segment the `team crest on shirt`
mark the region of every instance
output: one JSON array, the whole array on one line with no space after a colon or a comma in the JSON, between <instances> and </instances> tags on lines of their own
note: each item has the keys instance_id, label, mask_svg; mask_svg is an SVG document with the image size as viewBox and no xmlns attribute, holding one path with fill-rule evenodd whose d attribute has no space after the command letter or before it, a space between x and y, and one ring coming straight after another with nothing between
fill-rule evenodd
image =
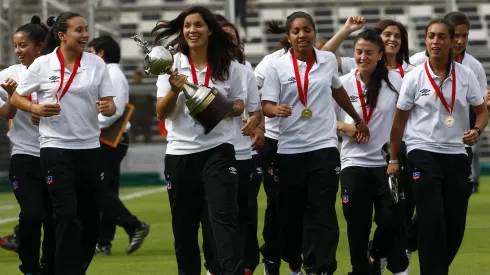
<instances>
[{"instance_id":1,"label":"team crest on shirt","mask_svg":"<svg viewBox=\"0 0 490 275\"><path fill-rule=\"evenodd\" d=\"M16 180L12 182L12 188L14 191L18 189L19 185L18 181Z\"/></svg>"},{"instance_id":2,"label":"team crest on shirt","mask_svg":"<svg viewBox=\"0 0 490 275\"><path fill-rule=\"evenodd\" d=\"M351 102L357 102L358 98L358 96L352 95L353 96L349 96Z\"/></svg>"},{"instance_id":3,"label":"team crest on shirt","mask_svg":"<svg viewBox=\"0 0 490 275\"><path fill-rule=\"evenodd\" d=\"M342 203L345 204L349 203L349 196L347 194L343 194L345 195L342 195Z\"/></svg>"},{"instance_id":4,"label":"team crest on shirt","mask_svg":"<svg viewBox=\"0 0 490 275\"><path fill-rule=\"evenodd\" d=\"M420 172L413 172L412 179L414 180L418 180L420 177Z\"/></svg>"},{"instance_id":5,"label":"team crest on shirt","mask_svg":"<svg viewBox=\"0 0 490 275\"><path fill-rule=\"evenodd\" d=\"M289 83L288 84L296 83L296 80L294 76L293 76L289 78L288 81Z\"/></svg>"},{"instance_id":6,"label":"team crest on shirt","mask_svg":"<svg viewBox=\"0 0 490 275\"><path fill-rule=\"evenodd\" d=\"M54 83L59 82L60 77L58 76L52 76L48 79L52 82L50 83Z\"/></svg>"},{"instance_id":7,"label":"team crest on shirt","mask_svg":"<svg viewBox=\"0 0 490 275\"><path fill-rule=\"evenodd\" d=\"M53 176L47 176L46 178L46 182L48 185L52 184L54 180L53 181Z\"/></svg>"},{"instance_id":8,"label":"team crest on shirt","mask_svg":"<svg viewBox=\"0 0 490 275\"><path fill-rule=\"evenodd\" d=\"M262 168L260 167L256 167L256 172L258 175L262 175Z\"/></svg>"},{"instance_id":9,"label":"team crest on shirt","mask_svg":"<svg viewBox=\"0 0 490 275\"><path fill-rule=\"evenodd\" d=\"M167 189L168 190L172 190L172 185L171 181L166 180L168 181L166 181Z\"/></svg>"},{"instance_id":10,"label":"team crest on shirt","mask_svg":"<svg viewBox=\"0 0 490 275\"><path fill-rule=\"evenodd\" d=\"M430 94L430 90L428 89L423 89L419 91L421 97L422 96L429 96Z\"/></svg>"}]
</instances>

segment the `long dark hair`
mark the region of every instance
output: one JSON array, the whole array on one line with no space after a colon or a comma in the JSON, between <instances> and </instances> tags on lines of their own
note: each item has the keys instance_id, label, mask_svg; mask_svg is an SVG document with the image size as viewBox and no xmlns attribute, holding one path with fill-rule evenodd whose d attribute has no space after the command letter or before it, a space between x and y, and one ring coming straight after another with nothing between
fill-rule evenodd
<instances>
[{"instance_id":1,"label":"long dark hair","mask_svg":"<svg viewBox=\"0 0 490 275\"><path fill-rule=\"evenodd\" d=\"M238 49L229 35L224 31L211 12L207 9L201 6L197 6L186 9L182 12L174 19L170 21L160 20L152 31L152 33L155 37L154 44L160 44L164 42L169 45L176 45L177 51L189 56L189 47L183 35L183 27L185 19L188 15L199 13L208 26L212 33L209 37L207 56L208 62L211 68L211 74L213 81L218 80L223 81L228 79L230 63L236 58Z\"/></svg>"},{"instance_id":2,"label":"long dark hair","mask_svg":"<svg viewBox=\"0 0 490 275\"><path fill-rule=\"evenodd\" d=\"M452 42L455 36L455 29L453 25L450 21L443 19L437 19L432 21L431 21L426 28L425 33L425 39L427 36L428 30L432 24L444 24L446 27ZM448 64L447 71L448 73L453 60L452 59L452 49L450 49L448 55ZM426 50L426 56L430 57L429 56L429 53L427 49Z\"/></svg>"},{"instance_id":3,"label":"long dark hair","mask_svg":"<svg viewBox=\"0 0 490 275\"><path fill-rule=\"evenodd\" d=\"M381 59L377 61L376 69L371 74L371 78L367 85L366 90L366 105L370 105L372 108L376 107L378 98L382 84L383 79L392 91L398 93L398 92L391 83L388 76L389 72L385 65L386 60L385 55L384 44L380 36L380 30L376 28L364 30L357 35L354 41L354 47L360 39L374 43L378 48L382 55Z\"/></svg>"},{"instance_id":4,"label":"long dark hair","mask_svg":"<svg viewBox=\"0 0 490 275\"><path fill-rule=\"evenodd\" d=\"M233 29L235 34L238 50L236 52L236 57L235 57L238 62L242 64L245 64L244 44L241 40L237 27L226 19L225 17L219 14L215 14L215 17L222 28L228 27Z\"/></svg>"},{"instance_id":5,"label":"long dark hair","mask_svg":"<svg viewBox=\"0 0 490 275\"><path fill-rule=\"evenodd\" d=\"M44 41L49 30L49 29L45 24L41 23L41 18L36 15L34 15L31 19L30 23L25 24L18 28L14 33L23 32L27 34L28 34L28 38L35 43L36 46L38 46Z\"/></svg>"},{"instance_id":6,"label":"long dark hair","mask_svg":"<svg viewBox=\"0 0 490 275\"><path fill-rule=\"evenodd\" d=\"M401 65L404 61L408 64L410 64L409 59L410 58L409 51L408 37L408 33L405 27L399 22L394 20L386 19L388 20L383 20L379 22L376 24L376 28L380 29L381 31L380 35L387 27L391 26L395 26L399 29L401 37L401 40L400 49L396 55L396 62Z\"/></svg>"},{"instance_id":7,"label":"long dark hair","mask_svg":"<svg viewBox=\"0 0 490 275\"><path fill-rule=\"evenodd\" d=\"M281 47L287 52L292 46L288 39L287 35L289 34L290 28L293 21L298 18L303 18L309 21L311 24L315 33L316 33L316 26L312 17L308 13L302 12L294 12L287 17L285 26L280 26L278 22L273 20L266 23L268 33L279 34L287 34L282 38L281 38L279 42Z\"/></svg>"}]
</instances>

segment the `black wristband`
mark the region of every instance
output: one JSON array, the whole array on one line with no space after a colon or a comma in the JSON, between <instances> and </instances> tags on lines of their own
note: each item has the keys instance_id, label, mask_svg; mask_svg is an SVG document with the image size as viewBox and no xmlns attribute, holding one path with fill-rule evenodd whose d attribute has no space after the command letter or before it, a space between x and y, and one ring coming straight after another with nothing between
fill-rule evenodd
<instances>
[{"instance_id":1,"label":"black wristband","mask_svg":"<svg viewBox=\"0 0 490 275\"><path fill-rule=\"evenodd\" d=\"M473 129L477 131L479 137L481 135L481 131L479 127L475 126Z\"/></svg>"}]
</instances>

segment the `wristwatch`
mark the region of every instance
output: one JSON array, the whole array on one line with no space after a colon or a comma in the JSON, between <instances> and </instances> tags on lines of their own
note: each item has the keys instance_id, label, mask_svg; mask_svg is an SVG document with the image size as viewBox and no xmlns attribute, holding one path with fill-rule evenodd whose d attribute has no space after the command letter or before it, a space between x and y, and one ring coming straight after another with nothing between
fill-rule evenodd
<instances>
[{"instance_id":1,"label":"wristwatch","mask_svg":"<svg viewBox=\"0 0 490 275\"><path fill-rule=\"evenodd\" d=\"M362 123L363 123L363 119L360 119L359 121L355 123L355 125L356 127Z\"/></svg>"}]
</instances>

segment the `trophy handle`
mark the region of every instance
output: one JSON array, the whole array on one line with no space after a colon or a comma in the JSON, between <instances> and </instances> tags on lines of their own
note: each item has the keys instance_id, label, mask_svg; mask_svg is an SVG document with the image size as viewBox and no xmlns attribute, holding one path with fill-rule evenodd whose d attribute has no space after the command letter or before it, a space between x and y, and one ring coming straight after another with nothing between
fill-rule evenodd
<instances>
[{"instance_id":1,"label":"trophy handle","mask_svg":"<svg viewBox=\"0 0 490 275\"><path fill-rule=\"evenodd\" d=\"M132 39L136 42L139 47L143 49L144 53L147 54L151 52L151 48L149 47L148 42L142 39L143 38L142 35L135 35L130 38Z\"/></svg>"}]
</instances>

